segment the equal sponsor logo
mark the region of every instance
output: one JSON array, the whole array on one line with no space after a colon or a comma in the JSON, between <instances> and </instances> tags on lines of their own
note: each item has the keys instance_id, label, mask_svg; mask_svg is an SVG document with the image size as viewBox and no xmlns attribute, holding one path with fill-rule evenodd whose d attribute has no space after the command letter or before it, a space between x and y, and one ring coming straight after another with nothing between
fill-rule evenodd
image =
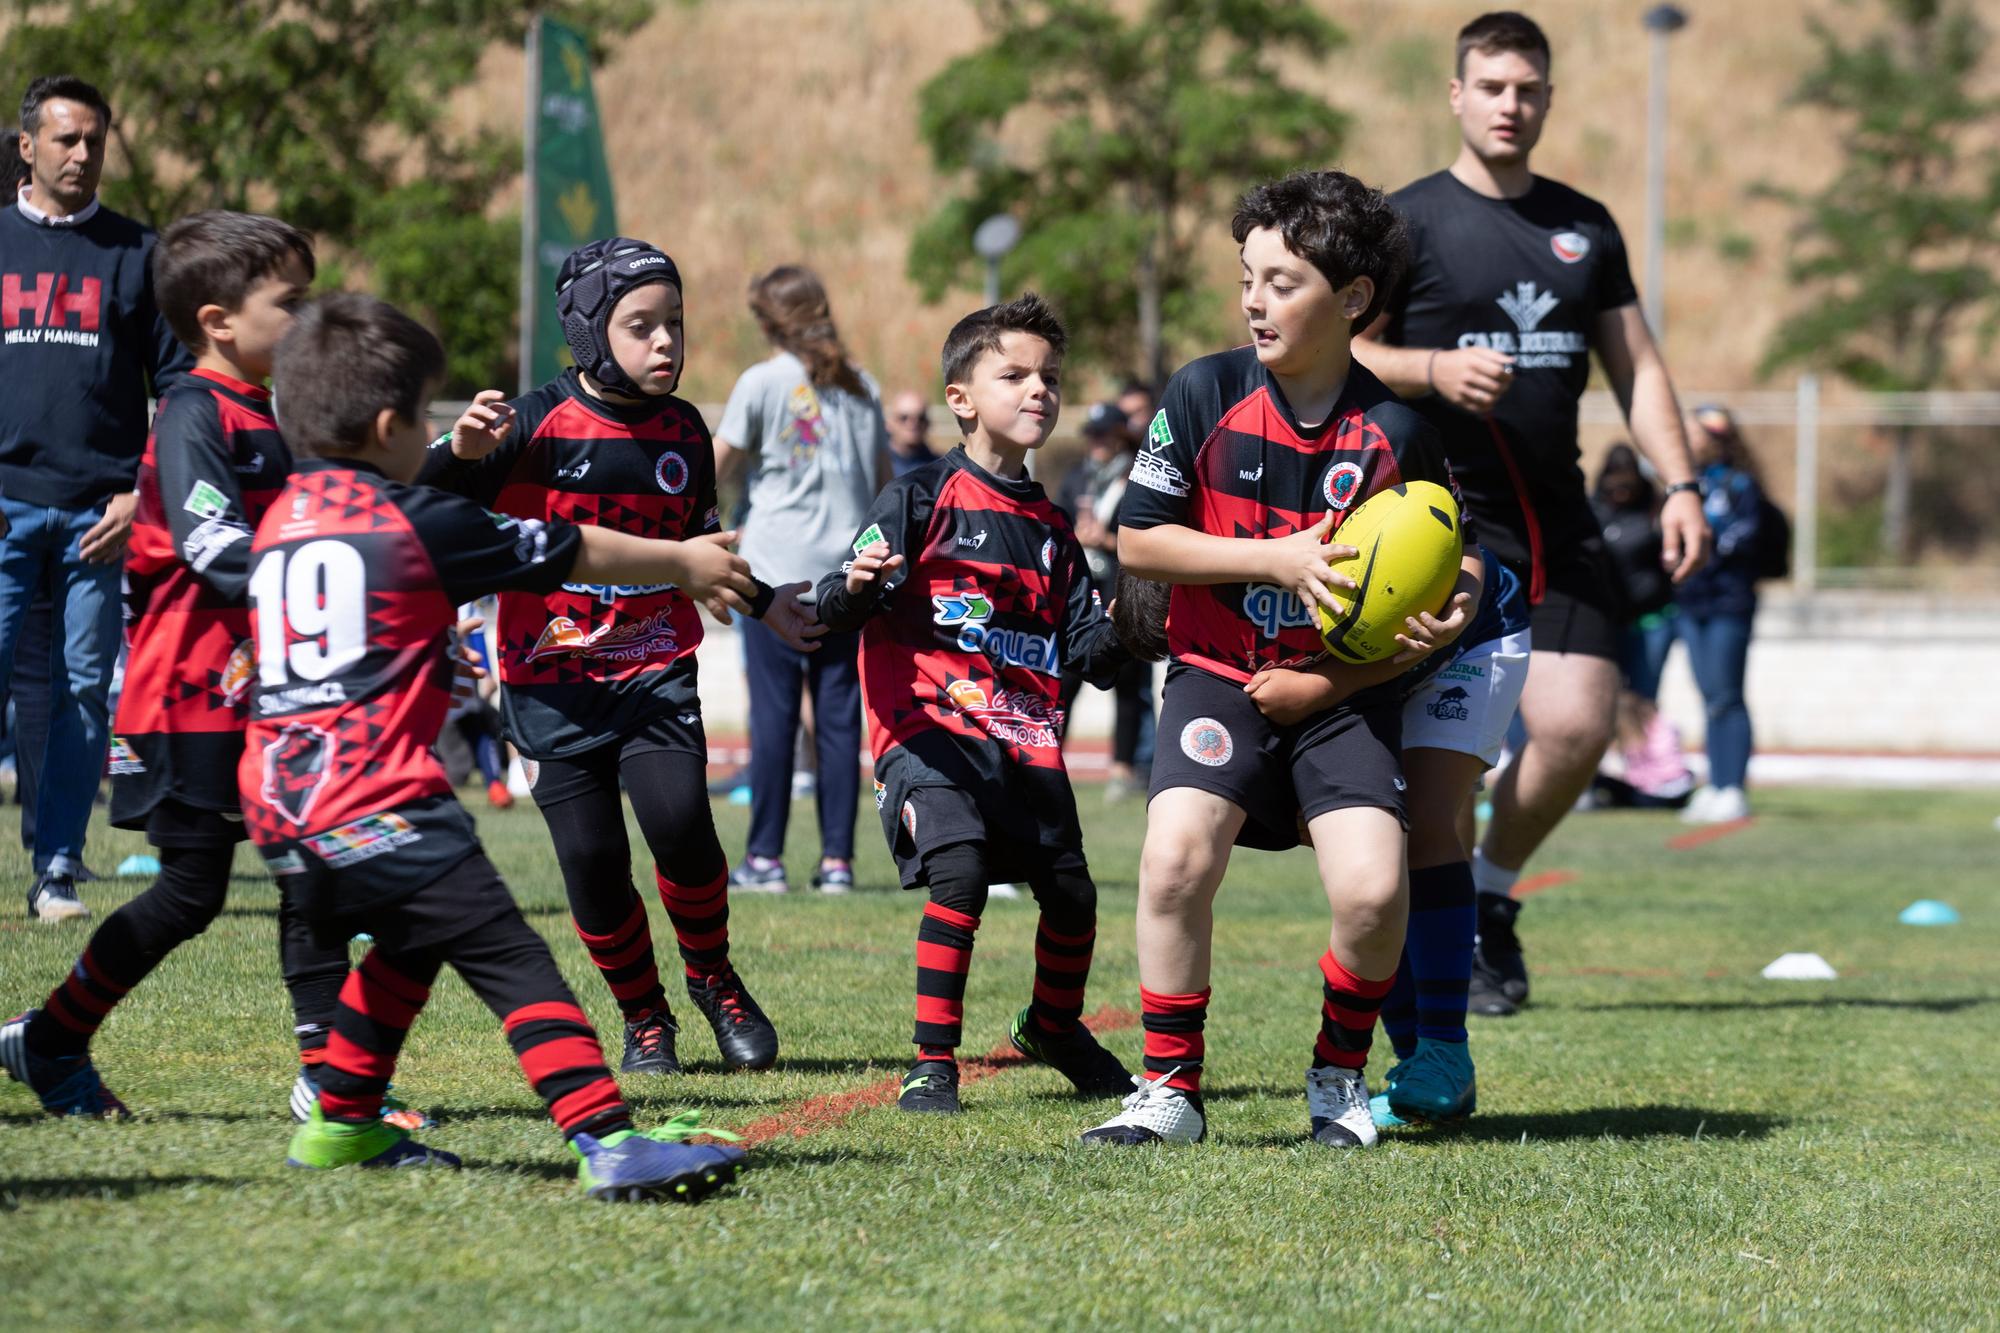
<instances>
[{"instance_id":1,"label":"equal sponsor logo","mask_svg":"<svg viewBox=\"0 0 2000 1333\"><path fill-rule=\"evenodd\" d=\"M304 845L330 867L338 869L371 859L421 840L421 834L401 815L390 812L371 815L303 839Z\"/></svg>"},{"instance_id":2,"label":"equal sponsor logo","mask_svg":"<svg viewBox=\"0 0 2000 1333\"><path fill-rule=\"evenodd\" d=\"M690 470L684 458L678 453L668 452L662 454L656 464L655 471L656 481L665 493L678 495L684 491L690 480Z\"/></svg>"},{"instance_id":3,"label":"equal sponsor logo","mask_svg":"<svg viewBox=\"0 0 2000 1333\"><path fill-rule=\"evenodd\" d=\"M1265 638L1277 638L1283 629L1309 627L1316 623L1312 610L1295 592L1269 584L1246 585L1242 606L1244 616L1255 625Z\"/></svg>"},{"instance_id":4,"label":"equal sponsor logo","mask_svg":"<svg viewBox=\"0 0 2000 1333\"><path fill-rule=\"evenodd\" d=\"M142 774L146 771L143 762L128 741L121 737L113 736L110 748L108 772L114 776Z\"/></svg>"},{"instance_id":5,"label":"equal sponsor logo","mask_svg":"<svg viewBox=\"0 0 2000 1333\"><path fill-rule=\"evenodd\" d=\"M1233 739L1225 726L1213 717L1197 717L1185 725L1180 735L1180 746L1185 756L1206 767L1220 767L1226 765L1233 756Z\"/></svg>"},{"instance_id":6,"label":"equal sponsor logo","mask_svg":"<svg viewBox=\"0 0 2000 1333\"><path fill-rule=\"evenodd\" d=\"M994 607L984 593L975 588L964 592L933 596L934 623L954 632L956 645L962 651L982 654L998 663L1017 666L1045 675L1057 675L1061 669L1055 635L1039 636L1023 631L990 627L986 622L992 617Z\"/></svg>"},{"instance_id":7,"label":"equal sponsor logo","mask_svg":"<svg viewBox=\"0 0 2000 1333\"><path fill-rule=\"evenodd\" d=\"M643 661L674 653L678 648L678 635L672 624L672 612L670 608L623 624L613 623L601 626L587 634L568 616L557 616L550 621L525 657L530 662L560 656L586 657L606 662L623 663Z\"/></svg>"},{"instance_id":8,"label":"equal sponsor logo","mask_svg":"<svg viewBox=\"0 0 2000 1333\"><path fill-rule=\"evenodd\" d=\"M958 709L994 739L1025 748L1053 748L1058 745L1063 713L1061 707L1029 692L999 687L990 694L975 682L961 679L947 687L947 695Z\"/></svg>"},{"instance_id":9,"label":"equal sponsor logo","mask_svg":"<svg viewBox=\"0 0 2000 1333\"><path fill-rule=\"evenodd\" d=\"M1464 721L1469 719L1468 692L1463 687L1453 686L1439 692L1435 697L1424 705L1424 711L1435 719L1442 721Z\"/></svg>"},{"instance_id":10,"label":"equal sponsor logo","mask_svg":"<svg viewBox=\"0 0 2000 1333\"><path fill-rule=\"evenodd\" d=\"M1345 510L1351 506L1361 490L1364 478L1363 468L1353 461L1342 461L1330 468L1323 479L1322 488L1324 496L1330 507L1339 510Z\"/></svg>"}]
</instances>

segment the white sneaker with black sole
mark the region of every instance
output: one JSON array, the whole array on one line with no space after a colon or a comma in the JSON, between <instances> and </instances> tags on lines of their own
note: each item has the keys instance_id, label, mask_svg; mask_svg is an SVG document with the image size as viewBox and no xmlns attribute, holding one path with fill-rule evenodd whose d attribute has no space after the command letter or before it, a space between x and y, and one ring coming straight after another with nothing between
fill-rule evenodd
<instances>
[{"instance_id":1,"label":"white sneaker with black sole","mask_svg":"<svg viewBox=\"0 0 2000 1333\"><path fill-rule=\"evenodd\" d=\"M1132 1145L1160 1142L1181 1144L1201 1142L1205 1137L1205 1116L1198 1097L1166 1085L1177 1070L1171 1070L1149 1081L1134 1075L1135 1092L1124 1099L1121 1111L1099 1126L1080 1135L1081 1143Z\"/></svg>"},{"instance_id":2,"label":"white sneaker with black sole","mask_svg":"<svg viewBox=\"0 0 2000 1333\"><path fill-rule=\"evenodd\" d=\"M1370 1147L1377 1143L1378 1135L1369 1106L1369 1096L1363 1072L1329 1065L1308 1069L1306 1076L1306 1090L1312 1136L1315 1142L1334 1148Z\"/></svg>"},{"instance_id":3,"label":"white sneaker with black sole","mask_svg":"<svg viewBox=\"0 0 2000 1333\"><path fill-rule=\"evenodd\" d=\"M56 923L68 920L88 918L91 912L80 900L72 877L44 872L27 893L28 917L50 923Z\"/></svg>"}]
</instances>

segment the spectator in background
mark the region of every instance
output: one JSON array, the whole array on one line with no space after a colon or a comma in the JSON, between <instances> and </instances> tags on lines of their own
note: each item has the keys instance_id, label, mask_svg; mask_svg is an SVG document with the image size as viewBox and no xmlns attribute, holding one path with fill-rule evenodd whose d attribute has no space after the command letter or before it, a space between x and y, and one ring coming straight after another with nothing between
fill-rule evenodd
<instances>
[{"instance_id":1,"label":"spectator in background","mask_svg":"<svg viewBox=\"0 0 2000 1333\"><path fill-rule=\"evenodd\" d=\"M886 416L893 479L902 477L934 461L936 456L928 440L928 405L918 393L906 390L894 397Z\"/></svg>"},{"instance_id":2,"label":"spectator in background","mask_svg":"<svg viewBox=\"0 0 2000 1333\"><path fill-rule=\"evenodd\" d=\"M847 544L892 471L888 435L876 383L850 359L838 334L823 285L809 268L786 264L752 280L748 305L775 352L738 378L715 436L718 474L726 482L748 467L741 553L768 581L816 581L850 555ZM734 890L783 893L789 889L783 857L792 794L794 739L799 727L802 687L811 691L816 736L817 780L814 788L821 852L812 887L828 893L846 893L854 883L852 864L862 733L857 633L825 636L814 653L797 652L752 619L738 618L744 640L749 692L751 818L746 857L729 875Z\"/></svg>"},{"instance_id":3,"label":"spectator in background","mask_svg":"<svg viewBox=\"0 0 2000 1333\"><path fill-rule=\"evenodd\" d=\"M23 848L31 853L34 845L35 805L48 729L53 603L47 583L35 593L15 645L15 667L11 682L11 699L0 701L0 719L6 722L5 740L0 742L0 763L12 762L16 802L22 806L20 830ZM29 182L29 169L20 154L18 129L0 128L0 208L12 207L19 190ZM80 867L77 877L80 882L94 877ZM6 717L5 703L12 703L12 717Z\"/></svg>"},{"instance_id":4,"label":"spectator in background","mask_svg":"<svg viewBox=\"0 0 2000 1333\"><path fill-rule=\"evenodd\" d=\"M1661 563L1662 538L1658 522L1659 497L1632 447L1621 442L1609 449L1590 500L1604 535L1606 549L1617 575L1624 603L1619 662L1624 681L1614 728L1614 746L1621 761L1622 790L1600 778L1593 788L1600 803L1681 807L1694 786L1685 763L1679 732L1655 705L1663 664L1673 641L1674 585ZM1607 789L1617 795L1606 801Z\"/></svg>"},{"instance_id":5,"label":"spectator in background","mask_svg":"<svg viewBox=\"0 0 2000 1333\"><path fill-rule=\"evenodd\" d=\"M1089 410L1083 428L1087 453L1066 475L1053 500L1071 518L1095 588L1105 601L1110 601L1117 583L1118 566L1116 558L1117 514L1136 451L1128 433L1128 414L1114 403L1098 403ZM1107 803L1120 802L1143 784L1138 775L1141 741L1150 742L1152 716L1151 663L1135 660L1121 670L1113 683L1115 714L1112 755L1105 792ZM1061 682L1061 703L1067 715L1084 682L1079 673L1064 671Z\"/></svg>"},{"instance_id":6,"label":"spectator in background","mask_svg":"<svg viewBox=\"0 0 2000 1333\"><path fill-rule=\"evenodd\" d=\"M1144 443L1154 415L1156 402L1153 392L1148 386L1134 379L1127 379L1116 400L1116 406L1124 416L1127 439L1135 449Z\"/></svg>"},{"instance_id":7,"label":"spectator in background","mask_svg":"<svg viewBox=\"0 0 2000 1333\"><path fill-rule=\"evenodd\" d=\"M0 355L0 521L0 690L7 685L28 608L41 588L53 586L60 667L52 660L50 723L38 799L29 916L49 921L88 916L75 890L91 806L109 741L108 695L120 641L120 568L137 503L131 490L148 431L148 394L164 393L192 364L154 304L150 271L154 232L102 207L96 196L112 114L99 90L72 75L35 78L23 97L18 145L31 177L12 208L0 210L0 278L24 299L3 312L12 327Z\"/></svg>"},{"instance_id":8,"label":"spectator in background","mask_svg":"<svg viewBox=\"0 0 2000 1333\"><path fill-rule=\"evenodd\" d=\"M1715 535L1715 554L1709 565L1684 581L1678 589L1676 630L1688 649L1690 664L1706 705L1706 744L1710 771L1707 785L1697 791L1681 817L1691 823L1713 823L1745 818L1750 813L1744 784L1753 746L1752 726L1744 695L1748 650L1757 603L1756 583L1762 572L1765 496L1755 464L1731 414L1723 407L1708 405L1694 410L1693 450L1700 476L1705 516Z\"/></svg>"},{"instance_id":9,"label":"spectator in background","mask_svg":"<svg viewBox=\"0 0 2000 1333\"><path fill-rule=\"evenodd\" d=\"M1659 498L1656 489L1643 472L1636 451L1622 442L1609 449L1591 497L1593 509L1603 529L1607 551L1616 570L1624 597L1625 622L1620 647L1620 663L1628 689L1648 701L1656 698L1663 663L1673 641L1674 585L1661 563L1662 538L1658 521Z\"/></svg>"}]
</instances>

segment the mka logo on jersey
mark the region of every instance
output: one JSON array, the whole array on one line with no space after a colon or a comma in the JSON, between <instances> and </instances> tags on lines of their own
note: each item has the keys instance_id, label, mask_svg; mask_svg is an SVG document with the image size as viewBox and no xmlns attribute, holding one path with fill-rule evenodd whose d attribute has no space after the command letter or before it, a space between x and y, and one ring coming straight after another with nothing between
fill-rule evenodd
<instances>
[{"instance_id":1,"label":"mka logo on jersey","mask_svg":"<svg viewBox=\"0 0 2000 1333\"><path fill-rule=\"evenodd\" d=\"M41 273L33 275L33 286L25 286L22 273L0 274L0 323L6 344L62 343L92 348L98 346L102 316L102 282L96 277L81 278L73 291L67 274ZM71 327L70 316L76 316L75 326Z\"/></svg>"},{"instance_id":2,"label":"mka logo on jersey","mask_svg":"<svg viewBox=\"0 0 2000 1333\"><path fill-rule=\"evenodd\" d=\"M977 588L958 593L932 596L935 624L956 631L956 644L962 651L983 654L1001 664L1020 666L1040 674L1055 675L1061 670L1055 635L1035 636L1024 631L990 628L986 624L993 612L991 601Z\"/></svg>"},{"instance_id":3,"label":"mka logo on jersey","mask_svg":"<svg viewBox=\"0 0 2000 1333\"><path fill-rule=\"evenodd\" d=\"M1540 290L1534 281L1521 281L1495 299L1497 304L1515 326L1515 331L1468 332L1459 336L1458 347L1481 347L1515 356L1515 369L1567 369L1573 364L1572 357L1588 356L1588 342L1581 332L1569 330L1541 331L1539 327L1560 304L1560 298L1552 291Z\"/></svg>"}]
</instances>

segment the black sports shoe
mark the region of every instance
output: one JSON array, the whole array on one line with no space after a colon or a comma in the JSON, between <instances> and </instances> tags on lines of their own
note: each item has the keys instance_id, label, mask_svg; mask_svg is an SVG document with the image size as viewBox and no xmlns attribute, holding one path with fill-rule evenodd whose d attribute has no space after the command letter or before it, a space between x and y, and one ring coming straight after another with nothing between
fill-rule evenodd
<instances>
[{"instance_id":1,"label":"black sports shoe","mask_svg":"<svg viewBox=\"0 0 2000 1333\"><path fill-rule=\"evenodd\" d=\"M624 1051L620 1067L620 1073L676 1074L681 1072L675 1049L675 1038L679 1030L669 1010L663 1007L644 1018L626 1022Z\"/></svg>"},{"instance_id":2,"label":"black sports shoe","mask_svg":"<svg viewBox=\"0 0 2000 1333\"><path fill-rule=\"evenodd\" d=\"M962 1107L958 1095L959 1070L955 1061L939 1060L919 1060L905 1077L897 1103L899 1109L908 1112L954 1114L962 1112Z\"/></svg>"},{"instance_id":3,"label":"black sports shoe","mask_svg":"<svg viewBox=\"0 0 2000 1333\"><path fill-rule=\"evenodd\" d=\"M1482 973L1487 984L1483 988L1490 992L1496 991L1516 1009L1526 1006L1529 994L1529 981L1515 924L1522 905L1517 901L1500 894L1480 893L1477 897L1478 927L1474 969L1475 989L1480 989Z\"/></svg>"},{"instance_id":4,"label":"black sports shoe","mask_svg":"<svg viewBox=\"0 0 2000 1333\"><path fill-rule=\"evenodd\" d=\"M1071 1033L1061 1037L1049 1036L1032 1022L1031 1007L1024 1007L1015 1017L1010 1032L1010 1042L1022 1055L1051 1067L1069 1079L1082 1095L1103 1097L1127 1095L1133 1086L1132 1076L1117 1058L1099 1044L1087 1027L1079 1021Z\"/></svg>"},{"instance_id":5,"label":"black sports shoe","mask_svg":"<svg viewBox=\"0 0 2000 1333\"><path fill-rule=\"evenodd\" d=\"M734 971L700 981L690 976L686 982L690 997L712 1026L719 1050L726 1065L736 1070L764 1070L774 1065L778 1050L778 1039L773 1026Z\"/></svg>"},{"instance_id":6,"label":"black sports shoe","mask_svg":"<svg viewBox=\"0 0 2000 1333\"><path fill-rule=\"evenodd\" d=\"M1482 956L1475 951L1468 995L1468 1012L1485 1017L1503 1018L1516 1015L1520 1009L1504 992L1500 975L1487 967Z\"/></svg>"}]
</instances>

